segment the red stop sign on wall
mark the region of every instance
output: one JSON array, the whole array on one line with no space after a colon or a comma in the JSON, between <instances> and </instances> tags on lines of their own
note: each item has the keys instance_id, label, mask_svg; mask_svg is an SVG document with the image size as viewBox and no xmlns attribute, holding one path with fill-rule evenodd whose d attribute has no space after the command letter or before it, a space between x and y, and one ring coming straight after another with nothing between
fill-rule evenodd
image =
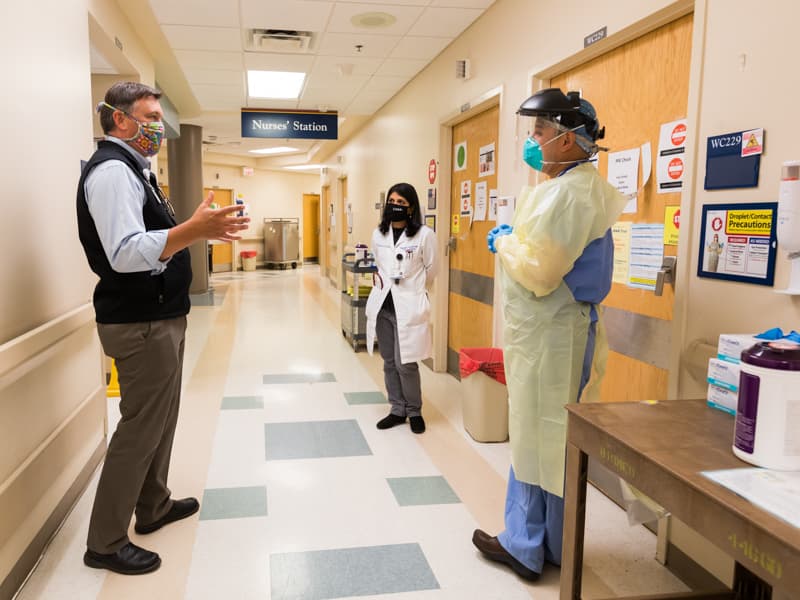
<instances>
[{"instance_id":1,"label":"red stop sign on wall","mask_svg":"<svg viewBox=\"0 0 800 600\"><path fill-rule=\"evenodd\" d=\"M681 123L675 126L671 134L671 141L674 146L678 146L682 145L686 138L686 125Z\"/></svg>"},{"instance_id":2,"label":"red stop sign on wall","mask_svg":"<svg viewBox=\"0 0 800 600\"><path fill-rule=\"evenodd\" d=\"M678 179L682 176L684 169L683 160L677 157L671 160L669 164L667 169L669 177L673 179Z\"/></svg>"}]
</instances>

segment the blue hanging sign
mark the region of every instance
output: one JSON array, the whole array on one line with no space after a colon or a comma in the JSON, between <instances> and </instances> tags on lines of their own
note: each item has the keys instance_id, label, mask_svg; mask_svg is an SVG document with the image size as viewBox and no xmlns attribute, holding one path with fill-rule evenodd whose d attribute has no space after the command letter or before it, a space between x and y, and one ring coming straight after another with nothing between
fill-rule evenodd
<instances>
[{"instance_id":1,"label":"blue hanging sign","mask_svg":"<svg viewBox=\"0 0 800 600\"><path fill-rule=\"evenodd\" d=\"M734 132L722 135L712 136L707 139L706 170L704 189L708 190L758 187L761 146L752 132L761 131L761 138L763 143L763 130L753 130ZM757 148L756 152L750 150L751 146ZM753 146L754 141L757 146Z\"/></svg>"},{"instance_id":2,"label":"blue hanging sign","mask_svg":"<svg viewBox=\"0 0 800 600\"><path fill-rule=\"evenodd\" d=\"M338 139L338 112L288 111L279 112L268 110L241 110L241 136L249 138L311 139Z\"/></svg>"}]
</instances>

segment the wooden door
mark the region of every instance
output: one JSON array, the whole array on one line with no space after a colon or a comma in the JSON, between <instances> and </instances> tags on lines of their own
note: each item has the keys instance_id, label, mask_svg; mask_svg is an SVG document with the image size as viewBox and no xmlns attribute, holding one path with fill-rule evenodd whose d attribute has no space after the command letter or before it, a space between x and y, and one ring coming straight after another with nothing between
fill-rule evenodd
<instances>
[{"instance_id":1,"label":"wooden door","mask_svg":"<svg viewBox=\"0 0 800 600\"><path fill-rule=\"evenodd\" d=\"M211 272L224 272L233 270L233 250L231 242L209 241L211 252ZM229 189L208 188L204 188L203 194L205 198L211 190L214 192L214 201L219 207L230 206L233 202L233 191Z\"/></svg>"},{"instance_id":2,"label":"wooden door","mask_svg":"<svg viewBox=\"0 0 800 600\"><path fill-rule=\"evenodd\" d=\"M319 262L319 244L320 222L319 216L320 200L320 194L303 194L303 262Z\"/></svg>"},{"instance_id":3,"label":"wooden door","mask_svg":"<svg viewBox=\"0 0 800 600\"><path fill-rule=\"evenodd\" d=\"M457 161L454 157L451 182L450 247L449 251L448 341L447 372L459 377L458 358L462 347L491 347L493 328L494 256L487 249L487 232L497 224L490 220L477 221L462 215L462 186L467 181L474 210L476 202L476 184L486 184L486 200L488 220L489 191L497 188L497 158L499 119L499 106L494 106L454 126L452 138L454 150L460 144L466 141L466 161L464 170L457 170ZM479 149L494 144L493 160L494 166L493 173L487 175L485 167L479 173ZM453 232L453 220L456 216L459 221L459 233Z\"/></svg>"},{"instance_id":4,"label":"wooden door","mask_svg":"<svg viewBox=\"0 0 800 600\"><path fill-rule=\"evenodd\" d=\"M691 49L693 15L687 15L550 80L552 86L566 90L579 90L595 106L602 126L606 126L606 138L600 142L615 151L637 148L649 140L652 150L652 171L649 181L639 195L637 212L620 216L620 220L638 223L664 223L665 207L680 205L681 193L657 194L655 168L661 124L686 117ZM602 386L602 401L667 399L667 374L670 345L670 324L673 313L674 288L665 283L662 297L651 292L616 283L604 303L604 316L610 349L607 370ZM607 173L607 154L600 152L599 169L604 177ZM677 246L665 246L664 255L677 255ZM639 186L644 179L640 173Z\"/></svg>"}]
</instances>

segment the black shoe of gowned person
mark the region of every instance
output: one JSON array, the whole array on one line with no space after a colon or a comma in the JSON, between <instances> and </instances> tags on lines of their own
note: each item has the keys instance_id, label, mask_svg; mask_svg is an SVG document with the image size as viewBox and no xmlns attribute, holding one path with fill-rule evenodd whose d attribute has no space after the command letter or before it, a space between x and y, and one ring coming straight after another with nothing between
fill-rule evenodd
<instances>
[{"instance_id":1,"label":"black shoe of gowned person","mask_svg":"<svg viewBox=\"0 0 800 600\"><path fill-rule=\"evenodd\" d=\"M410 423L410 427L413 433L418 434L425 432L426 426L423 418L420 414L419 416L413 416L409 418Z\"/></svg>"},{"instance_id":2,"label":"black shoe of gowned person","mask_svg":"<svg viewBox=\"0 0 800 600\"><path fill-rule=\"evenodd\" d=\"M160 568L161 560L158 554L144 549L129 542L115 553L109 554L100 554L87 549L83 559L85 565L93 568L106 569L119 574L128 575L146 574Z\"/></svg>"},{"instance_id":3,"label":"black shoe of gowned person","mask_svg":"<svg viewBox=\"0 0 800 600\"><path fill-rule=\"evenodd\" d=\"M152 533L168 524L188 517L196 513L199 509L199 503L196 498L191 497L178 500L174 500L170 509L164 516L153 523L146 525L142 525L137 522L134 527L135 532L142 535Z\"/></svg>"},{"instance_id":4,"label":"black shoe of gowned person","mask_svg":"<svg viewBox=\"0 0 800 600\"><path fill-rule=\"evenodd\" d=\"M391 413L379 421L376 425L377 428L382 430L387 429L403 423L406 421L406 417L402 417Z\"/></svg>"},{"instance_id":5,"label":"black shoe of gowned person","mask_svg":"<svg viewBox=\"0 0 800 600\"><path fill-rule=\"evenodd\" d=\"M516 559L503 548L496 537L492 537L480 529L475 529L473 536L472 541L476 548L488 559L508 565L511 569L521 577L529 581L535 581L539 579L540 574L528 568Z\"/></svg>"}]
</instances>

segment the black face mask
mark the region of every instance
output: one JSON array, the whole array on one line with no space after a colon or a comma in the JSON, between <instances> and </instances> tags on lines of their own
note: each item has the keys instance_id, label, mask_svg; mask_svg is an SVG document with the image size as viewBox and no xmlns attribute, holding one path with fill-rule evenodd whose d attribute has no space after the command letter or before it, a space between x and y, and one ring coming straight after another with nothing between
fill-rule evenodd
<instances>
[{"instance_id":1,"label":"black face mask","mask_svg":"<svg viewBox=\"0 0 800 600\"><path fill-rule=\"evenodd\" d=\"M384 217L392 222L399 222L407 220L409 217L407 207L399 205L388 203L385 208Z\"/></svg>"}]
</instances>

